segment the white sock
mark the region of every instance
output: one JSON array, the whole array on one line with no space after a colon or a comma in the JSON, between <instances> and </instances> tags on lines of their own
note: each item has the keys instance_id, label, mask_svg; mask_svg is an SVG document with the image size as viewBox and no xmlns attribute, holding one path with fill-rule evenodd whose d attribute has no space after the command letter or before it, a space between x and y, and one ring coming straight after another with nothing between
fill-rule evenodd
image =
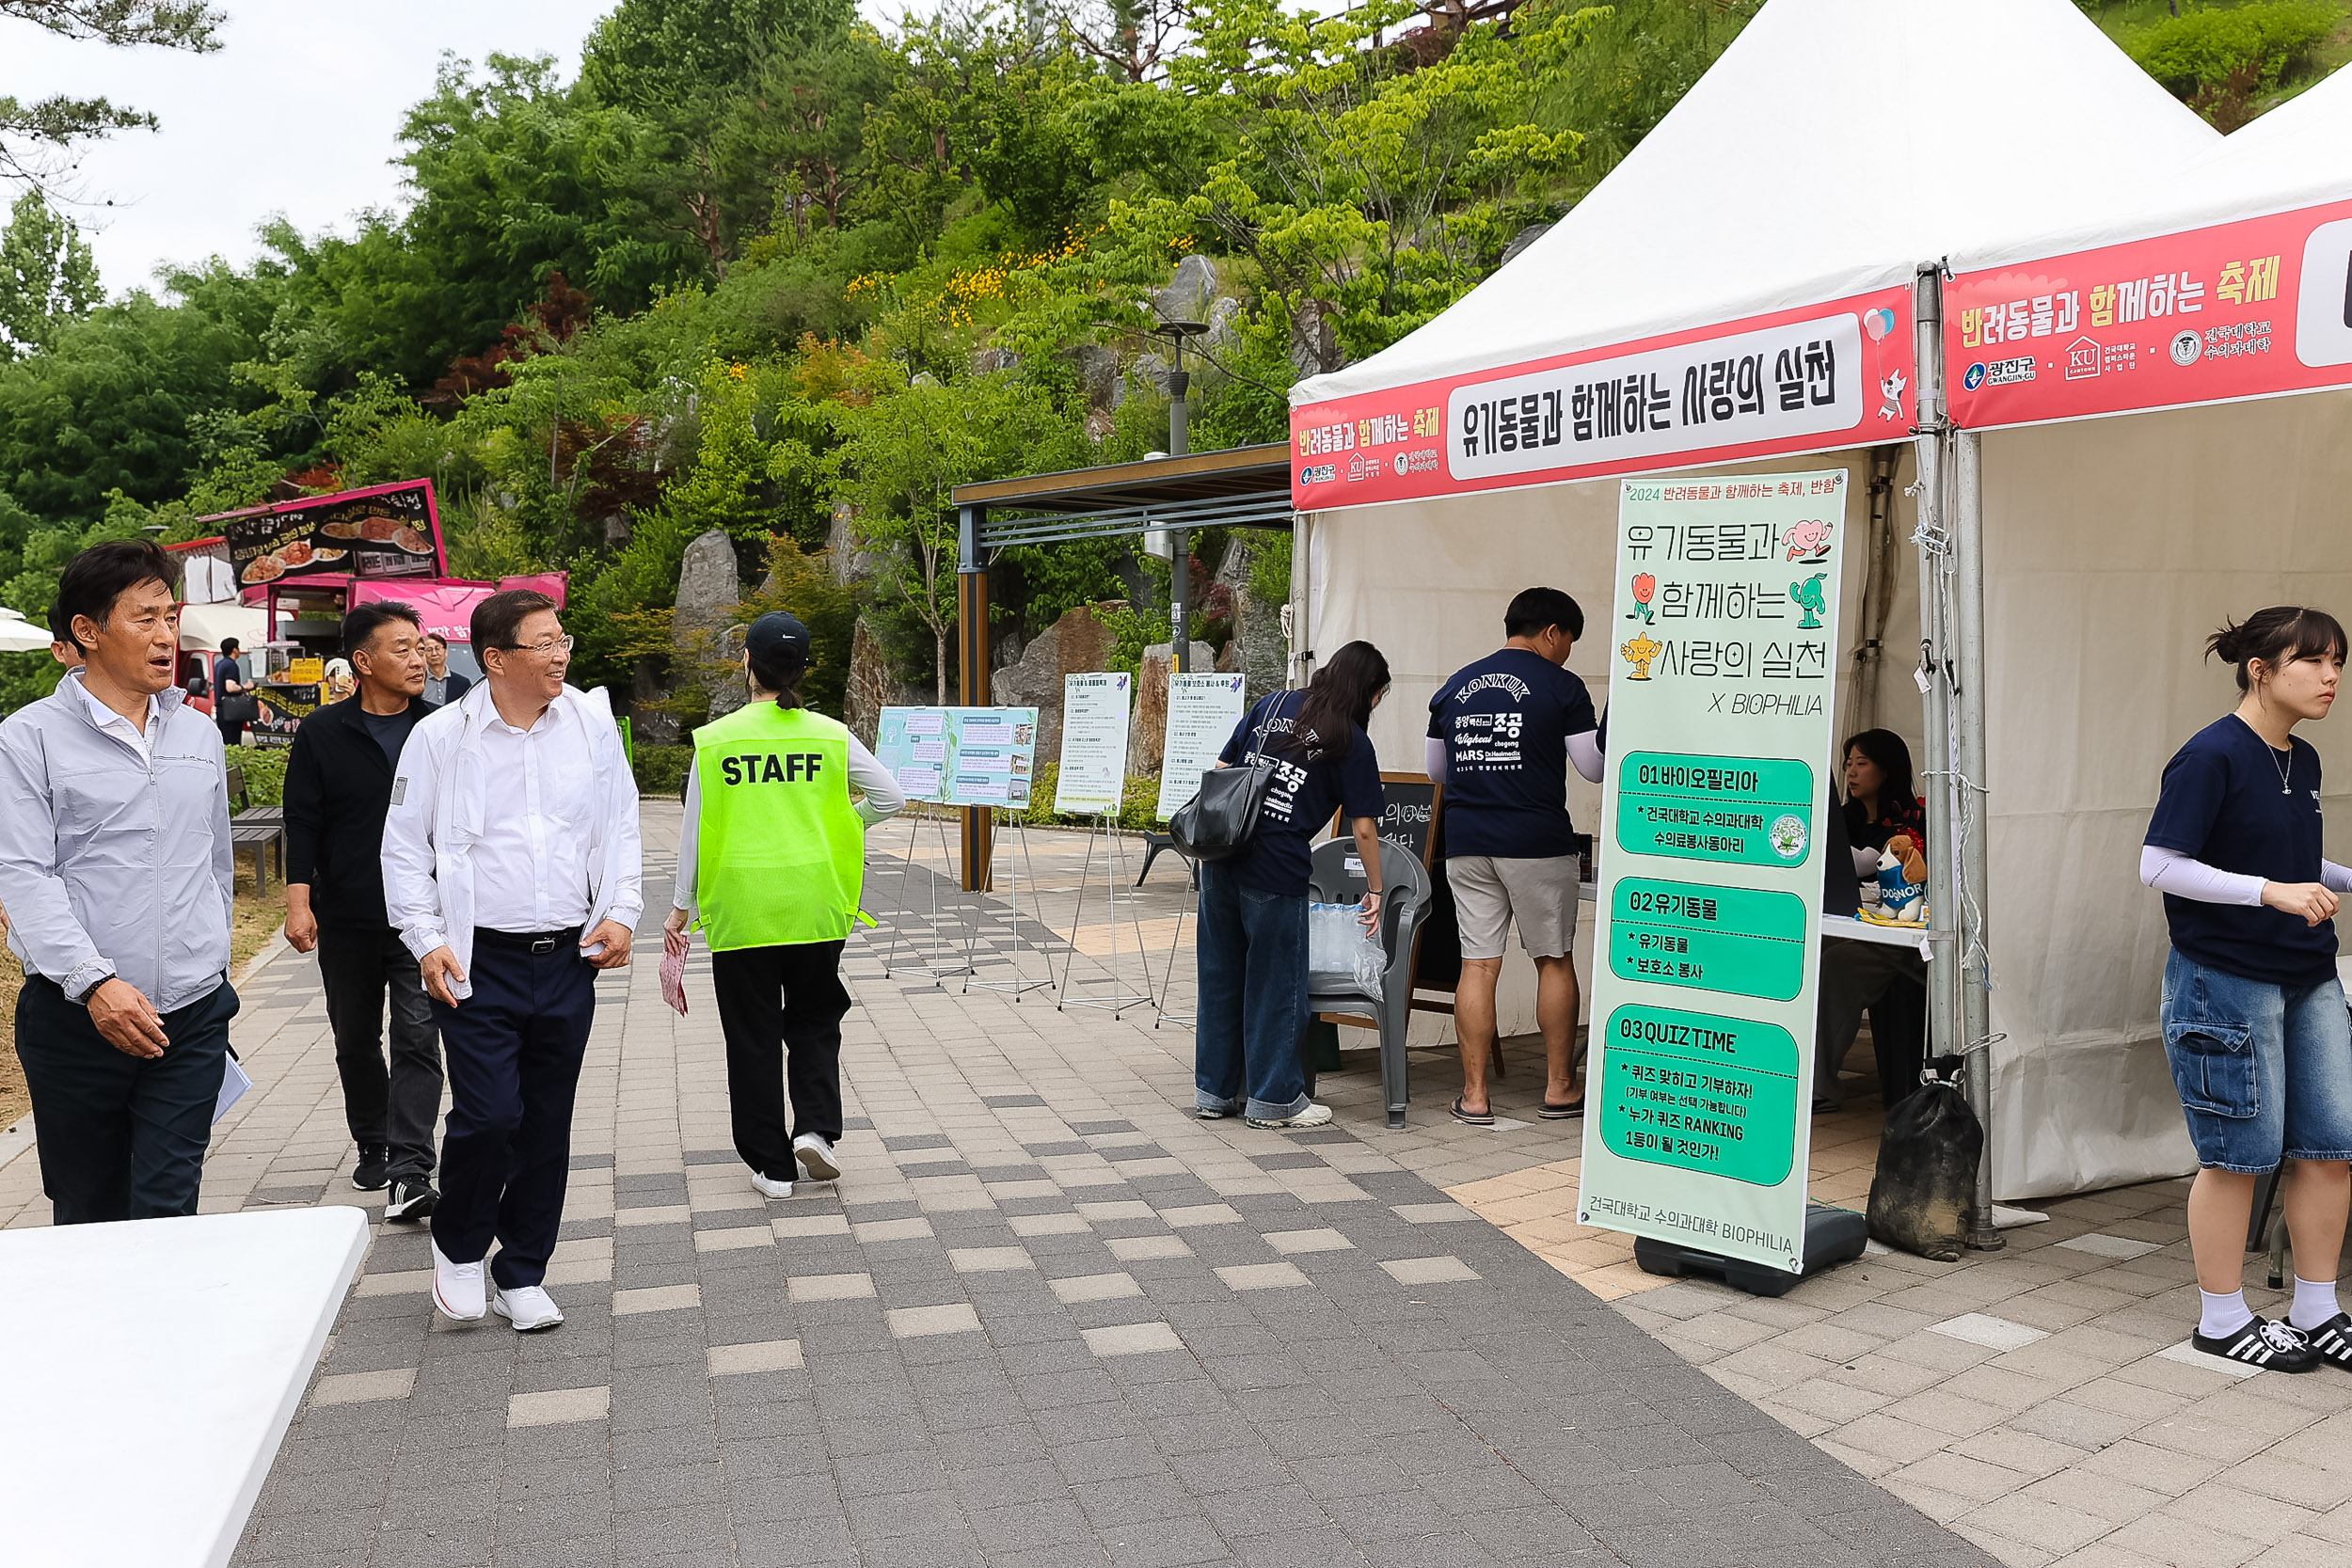
<instances>
[{"instance_id":1,"label":"white sock","mask_svg":"<svg viewBox=\"0 0 2352 1568\"><path fill-rule=\"evenodd\" d=\"M2295 1280L2294 1301L2289 1313L2289 1322L2295 1327L2305 1330L2314 1329L2338 1315L2340 1310L2336 1280L2311 1281L2297 1275Z\"/></svg>"},{"instance_id":2,"label":"white sock","mask_svg":"<svg viewBox=\"0 0 2352 1568\"><path fill-rule=\"evenodd\" d=\"M2199 1332L2207 1338L2224 1338L2240 1333L2254 1315L2245 1302L2243 1289L2224 1293L2206 1292L2201 1290L2202 1312Z\"/></svg>"}]
</instances>

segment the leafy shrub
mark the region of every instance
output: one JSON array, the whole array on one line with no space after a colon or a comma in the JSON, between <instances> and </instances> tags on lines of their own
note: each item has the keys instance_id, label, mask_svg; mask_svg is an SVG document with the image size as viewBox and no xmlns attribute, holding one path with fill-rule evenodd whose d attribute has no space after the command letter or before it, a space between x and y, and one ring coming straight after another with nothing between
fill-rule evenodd
<instances>
[{"instance_id":1,"label":"leafy shrub","mask_svg":"<svg viewBox=\"0 0 2352 1568\"><path fill-rule=\"evenodd\" d=\"M283 805L283 784L291 751L286 748L236 747L229 750L226 760L230 768L242 768L248 807L278 806Z\"/></svg>"},{"instance_id":2,"label":"leafy shrub","mask_svg":"<svg viewBox=\"0 0 2352 1568\"><path fill-rule=\"evenodd\" d=\"M649 799L680 799L693 756L693 747L687 745L658 746L640 742L635 746L634 773L641 796Z\"/></svg>"},{"instance_id":3,"label":"leafy shrub","mask_svg":"<svg viewBox=\"0 0 2352 1568\"><path fill-rule=\"evenodd\" d=\"M2132 57L2159 83L2185 100L2232 89L2239 95L2274 88L2288 70L2302 63L2313 47L2331 33L2340 19L2334 7L2320 0L2259 0L2226 9L2197 9L2158 21L2127 45Z\"/></svg>"}]
</instances>

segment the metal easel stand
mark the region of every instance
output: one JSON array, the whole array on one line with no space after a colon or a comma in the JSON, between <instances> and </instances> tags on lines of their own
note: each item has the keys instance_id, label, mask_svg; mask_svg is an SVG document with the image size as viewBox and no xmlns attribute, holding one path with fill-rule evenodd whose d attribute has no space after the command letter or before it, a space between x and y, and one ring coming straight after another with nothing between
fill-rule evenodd
<instances>
[{"instance_id":1,"label":"metal easel stand","mask_svg":"<svg viewBox=\"0 0 2352 1568\"><path fill-rule=\"evenodd\" d=\"M902 964L896 959L909 913L906 886L913 874L920 829L919 820L912 824L901 871L898 908L893 926L892 942L884 958L884 977L901 970L923 974L944 984L944 979L972 973L968 948L962 963L944 966L932 957L920 957ZM940 915L938 876L927 872L930 894L930 933L929 940L936 951ZM947 838L946 818L936 819L944 863L953 863L953 852Z\"/></svg>"},{"instance_id":2,"label":"metal easel stand","mask_svg":"<svg viewBox=\"0 0 2352 1568\"><path fill-rule=\"evenodd\" d=\"M977 956L983 920L976 918L968 933L963 992L976 989L1012 995L1016 1003L1026 990L1053 987L1050 953L1044 953L1029 941L1021 923L1019 889L1025 875L1031 883L1033 903L1035 898L1035 876L1025 825L1020 815L1005 808L991 808L1003 813L1002 820L1012 829L1019 846L1021 869L1013 870L1007 856L1009 916L1014 944L1009 956L1014 974L1009 982L977 979ZM1043 978L1030 978L1025 975L1020 957L1024 951L1040 952L1046 971Z\"/></svg>"},{"instance_id":3,"label":"metal easel stand","mask_svg":"<svg viewBox=\"0 0 2352 1568\"><path fill-rule=\"evenodd\" d=\"M1164 1022L1183 1026L1197 1025L1197 993L1195 1013L1171 1015L1166 1008L1167 1000L1172 992L1175 970L1182 946L1182 934L1186 913L1190 912L1198 928L1200 890L1199 863L1180 854L1187 867L1190 896L1189 906L1181 903L1168 954L1168 965L1162 980L1159 1000L1154 1004L1156 1015L1153 1026L1155 1032Z\"/></svg>"},{"instance_id":4,"label":"metal easel stand","mask_svg":"<svg viewBox=\"0 0 2352 1568\"><path fill-rule=\"evenodd\" d=\"M1116 1020L1130 1006L1157 1004L1152 992L1148 960L1132 888L1127 898L1130 918L1134 925L1136 950L1143 970L1143 991L1127 993L1117 989L1121 983L1118 934L1120 892L1124 870L1119 837L1108 815L1098 815L1089 828L1067 958L1057 1000L1057 1011L1075 1006L1108 1009ZM1078 951L1088 881L1091 871L1094 842L1098 834L1105 840L1106 895L1109 900L1111 950L1106 979L1113 989L1108 996L1071 996L1070 988Z\"/></svg>"}]
</instances>

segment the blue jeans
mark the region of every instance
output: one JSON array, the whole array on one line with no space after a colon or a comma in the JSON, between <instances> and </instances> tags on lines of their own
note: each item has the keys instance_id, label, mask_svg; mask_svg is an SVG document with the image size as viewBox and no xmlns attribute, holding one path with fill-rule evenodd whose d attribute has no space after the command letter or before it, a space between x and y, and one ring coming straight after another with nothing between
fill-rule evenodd
<instances>
[{"instance_id":1,"label":"blue jeans","mask_svg":"<svg viewBox=\"0 0 2352 1568\"><path fill-rule=\"evenodd\" d=\"M1295 1115L1308 1106L1300 1048L1306 1022L1308 895L1268 894L1245 886L1225 863L1203 863L1197 945L1199 988L1196 1045L1197 1103L1201 1109L1276 1120Z\"/></svg>"},{"instance_id":2,"label":"blue jeans","mask_svg":"<svg viewBox=\"0 0 2352 1568\"><path fill-rule=\"evenodd\" d=\"M2309 987L2283 987L2198 964L2175 950L2169 955L2164 978L2162 1020L2167 1053L2201 1165L2241 1173L2266 1173L2282 1160L2352 1161L2352 1028L2342 986L2334 976Z\"/></svg>"}]
</instances>

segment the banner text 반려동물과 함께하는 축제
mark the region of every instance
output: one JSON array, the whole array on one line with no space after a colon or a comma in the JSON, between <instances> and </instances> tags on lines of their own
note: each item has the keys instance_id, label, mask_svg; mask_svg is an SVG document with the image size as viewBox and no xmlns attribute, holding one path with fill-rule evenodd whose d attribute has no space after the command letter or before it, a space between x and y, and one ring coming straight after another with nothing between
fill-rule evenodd
<instances>
[{"instance_id":1,"label":"banner text \ubc18\ub824\ub3d9\ubb3c\uacfc \ud568\uaed8\ud558\ub294 \ucd95\uc81c","mask_svg":"<svg viewBox=\"0 0 2352 1568\"><path fill-rule=\"evenodd\" d=\"M1820 916L1825 877L1820 841L1833 752L1840 569L1845 551L1845 471L1625 481L1610 641L1610 734L1599 849L1589 1085L1579 1210L1583 1222L1797 1273L1802 1271Z\"/></svg>"},{"instance_id":2,"label":"banner text \ubc18\ub824\ub3d9\ubb3c\uacfc \ud568\uaed8\ud558\ub294 \ucd95\uc81c","mask_svg":"<svg viewBox=\"0 0 2352 1568\"><path fill-rule=\"evenodd\" d=\"M2251 399L2352 385L2352 199L2246 218L2027 262L1961 273L1947 285L1945 331L1950 415L1963 428L1984 429Z\"/></svg>"}]
</instances>

